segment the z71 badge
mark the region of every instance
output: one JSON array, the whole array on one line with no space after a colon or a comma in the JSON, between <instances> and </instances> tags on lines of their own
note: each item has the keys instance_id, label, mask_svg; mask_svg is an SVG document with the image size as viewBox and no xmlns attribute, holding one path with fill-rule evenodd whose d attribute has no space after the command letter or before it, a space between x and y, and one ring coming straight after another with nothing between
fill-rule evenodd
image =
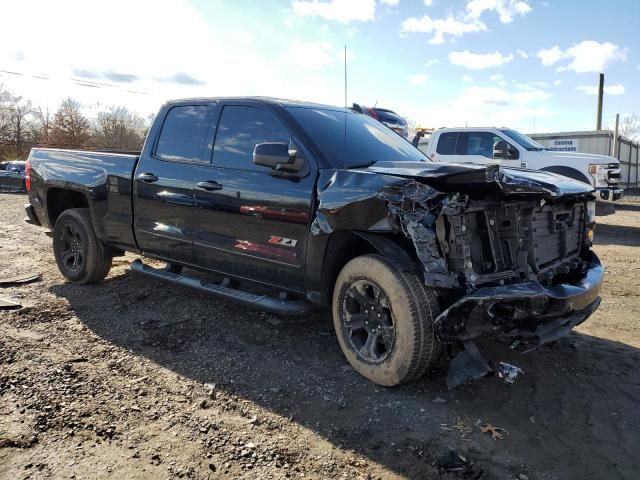
<instances>
[{"instance_id":1,"label":"z71 badge","mask_svg":"<svg viewBox=\"0 0 640 480\"><path fill-rule=\"evenodd\" d=\"M294 247L298 244L296 239L291 239L278 236L271 236L268 243L284 246L290 247Z\"/></svg>"}]
</instances>

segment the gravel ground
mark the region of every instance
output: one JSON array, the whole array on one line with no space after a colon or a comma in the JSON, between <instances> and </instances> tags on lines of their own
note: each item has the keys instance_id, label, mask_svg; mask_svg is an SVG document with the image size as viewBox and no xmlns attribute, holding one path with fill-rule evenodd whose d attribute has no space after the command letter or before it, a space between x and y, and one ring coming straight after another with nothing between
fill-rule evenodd
<instances>
[{"instance_id":1,"label":"gravel ground","mask_svg":"<svg viewBox=\"0 0 640 480\"><path fill-rule=\"evenodd\" d=\"M43 229L22 223L24 195L0 195L0 277L33 272L42 274L41 281L0 289L0 296L22 303L22 310L0 312L0 479L92 478L356 478L609 479L640 479L640 300L640 204L628 204L614 214L599 218L595 246L607 269L601 309L567 338L526 353L493 342L480 346L487 356L518 365L526 372L512 386L493 376L448 392L443 379L444 365L432 376L401 388L385 389L367 382L346 365L334 336L329 315L320 313L302 318L279 318L201 294L151 281L128 272L132 255L117 259L107 280L96 286L77 286L65 283L55 266L49 238ZM502 428L502 438L493 439L479 427L488 423Z\"/></svg>"}]
</instances>

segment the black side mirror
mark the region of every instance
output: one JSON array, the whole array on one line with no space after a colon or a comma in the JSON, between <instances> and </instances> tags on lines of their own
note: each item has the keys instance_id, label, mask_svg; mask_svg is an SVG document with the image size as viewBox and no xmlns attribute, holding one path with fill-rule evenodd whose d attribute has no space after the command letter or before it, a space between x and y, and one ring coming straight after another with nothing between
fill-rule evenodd
<instances>
[{"instance_id":1,"label":"black side mirror","mask_svg":"<svg viewBox=\"0 0 640 480\"><path fill-rule=\"evenodd\" d=\"M500 158L507 159L508 157L509 146L507 142L503 140L496 142L493 147L493 157L496 158Z\"/></svg>"},{"instance_id":2,"label":"black side mirror","mask_svg":"<svg viewBox=\"0 0 640 480\"><path fill-rule=\"evenodd\" d=\"M304 160L298 156L297 151L294 145L284 142L266 142L255 145L253 155L253 164L265 166L278 171L295 173L300 171L304 164Z\"/></svg>"}]
</instances>

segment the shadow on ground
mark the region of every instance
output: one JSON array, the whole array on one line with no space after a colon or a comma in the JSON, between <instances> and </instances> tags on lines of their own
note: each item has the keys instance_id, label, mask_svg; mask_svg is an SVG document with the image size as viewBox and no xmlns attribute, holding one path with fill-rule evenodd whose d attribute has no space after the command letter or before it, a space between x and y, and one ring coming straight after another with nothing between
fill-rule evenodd
<instances>
[{"instance_id":1,"label":"shadow on ground","mask_svg":"<svg viewBox=\"0 0 640 480\"><path fill-rule=\"evenodd\" d=\"M100 337L198 382L210 383L279 414L292 417L297 423L318 433L336 446L354 450L408 478L422 478L434 469L429 463L450 447L459 449L485 471L483 478L515 478L525 470L531 478L640 478L637 456L640 452L640 369L640 351L627 345L577 333L558 342L524 354L510 349L506 345L490 344L483 346L488 355L520 366L526 374L514 385L507 385L497 378L487 378L450 392L445 388L442 373L399 388L381 388L363 379L346 365L333 334L329 314L318 313L305 318L279 319L192 291L159 283L127 273L95 286L53 285L52 292L68 299L77 316ZM504 441L493 441L473 426L478 419L505 428L510 433ZM453 426L457 421L472 427L471 442L462 440Z\"/></svg>"},{"instance_id":2,"label":"shadow on ground","mask_svg":"<svg viewBox=\"0 0 640 480\"><path fill-rule=\"evenodd\" d=\"M635 247L640 246L640 227L621 225L615 225L604 223L597 223L595 228L594 245L614 245L633 246Z\"/></svg>"}]
</instances>

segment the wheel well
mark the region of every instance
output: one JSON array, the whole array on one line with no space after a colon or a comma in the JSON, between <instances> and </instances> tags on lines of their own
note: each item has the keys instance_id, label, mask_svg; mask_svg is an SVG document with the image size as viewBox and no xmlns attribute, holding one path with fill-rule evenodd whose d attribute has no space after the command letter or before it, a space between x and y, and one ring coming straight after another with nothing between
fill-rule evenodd
<instances>
[{"instance_id":1,"label":"wheel well","mask_svg":"<svg viewBox=\"0 0 640 480\"><path fill-rule=\"evenodd\" d=\"M325 259L323 275L323 284L329 302L333 294L333 289L337 276L342 269L349 261L358 256L371 253L377 253L373 246L363 238L350 231L339 231L332 234L329 240L325 253Z\"/></svg>"},{"instance_id":2,"label":"wheel well","mask_svg":"<svg viewBox=\"0 0 640 480\"><path fill-rule=\"evenodd\" d=\"M583 173L576 169L571 167L563 166L549 166L551 167L546 167L540 170L562 175L569 178L591 185L591 183L587 177Z\"/></svg>"},{"instance_id":3,"label":"wheel well","mask_svg":"<svg viewBox=\"0 0 640 480\"><path fill-rule=\"evenodd\" d=\"M323 286L329 300L332 298L334 285L338 274L349 261L358 256L375 253L384 257L397 267L403 270L410 270L414 268L419 268L413 253L413 248L408 242L402 243L402 239L393 239L391 235L362 233L357 233L350 231L340 231L331 235L325 254L325 265L323 275Z\"/></svg>"},{"instance_id":4,"label":"wheel well","mask_svg":"<svg viewBox=\"0 0 640 480\"><path fill-rule=\"evenodd\" d=\"M85 195L76 191L57 188L52 188L47 193L47 212L49 220L49 224L53 227L59 216L65 210L73 208L88 208L88 201Z\"/></svg>"}]
</instances>

